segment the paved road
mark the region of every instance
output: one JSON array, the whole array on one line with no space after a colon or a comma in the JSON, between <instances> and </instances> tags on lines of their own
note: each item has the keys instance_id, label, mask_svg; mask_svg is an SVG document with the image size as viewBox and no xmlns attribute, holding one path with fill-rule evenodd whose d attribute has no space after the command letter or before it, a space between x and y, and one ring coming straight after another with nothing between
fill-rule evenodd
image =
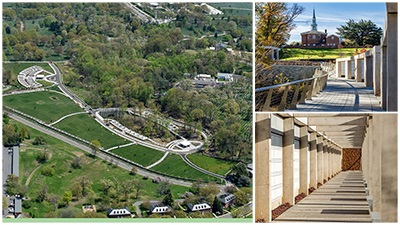
<instances>
[{"instance_id":1,"label":"paved road","mask_svg":"<svg viewBox=\"0 0 400 225\"><path fill-rule=\"evenodd\" d=\"M32 128L49 135L60 140L80 149L91 154L92 152L91 148L87 146L73 140L69 138L54 131L39 125L26 119L11 113L9 113L10 118L18 121ZM192 182L184 181L168 177L162 176L140 168L137 168L138 174L142 176L146 176L152 179L159 177L163 180L170 182L168 183L189 187L192 185ZM131 170L132 167L133 166L120 160L113 157L113 163L118 166L129 171ZM104 160L108 161L111 157L103 153L99 152L96 156Z\"/></svg>"}]
</instances>

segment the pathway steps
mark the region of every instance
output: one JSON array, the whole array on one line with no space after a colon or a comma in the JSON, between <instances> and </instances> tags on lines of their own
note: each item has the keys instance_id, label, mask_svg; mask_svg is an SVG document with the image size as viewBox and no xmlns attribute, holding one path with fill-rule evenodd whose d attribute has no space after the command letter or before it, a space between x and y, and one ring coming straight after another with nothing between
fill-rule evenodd
<instances>
[{"instance_id":1,"label":"pathway steps","mask_svg":"<svg viewBox=\"0 0 400 225\"><path fill-rule=\"evenodd\" d=\"M327 182L322 186L309 195L297 204L289 209L272 222L371 222L371 218L361 171L345 171L347 172L342 172Z\"/></svg>"},{"instance_id":2,"label":"pathway steps","mask_svg":"<svg viewBox=\"0 0 400 225\"><path fill-rule=\"evenodd\" d=\"M382 111L379 103L380 103L379 99L374 94L372 88L365 87L365 84L361 82L356 82L351 80L341 79L334 78L330 77L327 82L326 88L319 94L315 97L311 98L314 100L306 100L306 104L298 104L296 110L286 110L289 111L303 111L307 112L314 111L324 112L331 111L339 112L366 111Z\"/></svg>"}]
</instances>

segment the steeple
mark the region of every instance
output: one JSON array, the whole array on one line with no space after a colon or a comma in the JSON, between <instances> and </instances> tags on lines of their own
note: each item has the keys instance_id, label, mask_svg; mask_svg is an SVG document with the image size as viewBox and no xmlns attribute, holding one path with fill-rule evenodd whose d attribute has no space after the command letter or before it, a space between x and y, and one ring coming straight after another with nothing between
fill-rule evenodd
<instances>
[{"instance_id":1,"label":"steeple","mask_svg":"<svg viewBox=\"0 0 400 225\"><path fill-rule=\"evenodd\" d=\"M313 9L313 17L311 26L311 30L316 31L317 31L317 26L315 13L315 9Z\"/></svg>"}]
</instances>

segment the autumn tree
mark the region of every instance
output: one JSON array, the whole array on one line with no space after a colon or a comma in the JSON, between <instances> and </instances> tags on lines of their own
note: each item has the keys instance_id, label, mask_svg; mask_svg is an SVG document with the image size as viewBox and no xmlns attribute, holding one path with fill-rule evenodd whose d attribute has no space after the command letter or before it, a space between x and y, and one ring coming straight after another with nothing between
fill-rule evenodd
<instances>
[{"instance_id":1,"label":"autumn tree","mask_svg":"<svg viewBox=\"0 0 400 225\"><path fill-rule=\"evenodd\" d=\"M290 36L290 31L295 28L294 19L304 11L304 7L297 4L296 3L289 7L287 3L275 2L269 2L267 3L256 3L256 15L259 19L256 26L256 44L256 52L255 56L256 60L256 66L266 66L269 64L267 56L270 52L263 47L265 46L271 46L278 47L285 43L289 40Z\"/></svg>"}]
</instances>

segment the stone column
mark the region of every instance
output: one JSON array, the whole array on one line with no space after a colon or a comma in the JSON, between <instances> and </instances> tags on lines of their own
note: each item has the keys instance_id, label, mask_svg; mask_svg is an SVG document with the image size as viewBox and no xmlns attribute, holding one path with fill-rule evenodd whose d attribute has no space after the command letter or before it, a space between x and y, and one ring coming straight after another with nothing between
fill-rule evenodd
<instances>
[{"instance_id":1,"label":"stone column","mask_svg":"<svg viewBox=\"0 0 400 225\"><path fill-rule=\"evenodd\" d=\"M398 62L398 32L397 9L397 3L386 3L388 12L387 17L387 34L387 65L386 63L387 69L387 94L386 98L387 104L387 111L397 112L397 107L398 91L397 93L398 85L398 70L397 66Z\"/></svg>"},{"instance_id":2,"label":"stone column","mask_svg":"<svg viewBox=\"0 0 400 225\"><path fill-rule=\"evenodd\" d=\"M336 77L339 78L341 77L342 73L342 61L340 61L336 60L336 66L335 64L336 68Z\"/></svg>"},{"instance_id":3,"label":"stone column","mask_svg":"<svg viewBox=\"0 0 400 225\"><path fill-rule=\"evenodd\" d=\"M329 164L328 159L328 147L329 143L328 140L324 139L323 142L324 143L323 148L323 180L329 180L327 179L328 175Z\"/></svg>"},{"instance_id":4,"label":"stone column","mask_svg":"<svg viewBox=\"0 0 400 225\"><path fill-rule=\"evenodd\" d=\"M323 137L321 136L317 136L317 142L318 140L317 149L317 182L323 184L323 149Z\"/></svg>"},{"instance_id":5,"label":"stone column","mask_svg":"<svg viewBox=\"0 0 400 225\"><path fill-rule=\"evenodd\" d=\"M307 126L302 126L304 127L300 127L300 193L304 193L304 194L308 195L308 190L309 186L308 179L308 172L310 168L308 160L308 153L309 155L308 146L308 130Z\"/></svg>"},{"instance_id":6,"label":"stone column","mask_svg":"<svg viewBox=\"0 0 400 225\"><path fill-rule=\"evenodd\" d=\"M292 205L294 205L295 194L294 187L294 119L292 117L283 119L284 126L283 143L282 165L283 169L283 193L282 198L283 202L287 202Z\"/></svg>"},{"instance_id":7,"label":"stone column","mask_svg":"<svg viewBox=\"0 0 400 225\"><path fill-rule=\"evenodd\" d=\"M368 87L373 87L373 60L372 56L365 56L364 59L364 82L367 88ZM371 49L370 51L372 51Z\"/></svg>"},{"instance_id":8,"label":"stone column","mask_svg":"<svg viewBox=\"0 0 400 225\"><path fill-rule=\"evenodd\" d=\"M384 46L381 46L381 55L380 53L381 59L380 76L381 86L380 84L381 96L381 105L383 110L386 111L387 109L387 57L387 49L386 45L382 45Z\"/></svg>"},{"instance_id":9,"label":"stone column","mask_svg":"<svg viewBox=\"0 0 400 225\"><path fill-rule=\"evenodd\" d=\"M317 146L316 141L317 141L315 132L311 132L313 133L310 133L310 186L316 188L317 188L318 179L317 172L318 171L317 164Z\"/></svg>"},{"instance_id":10,"label":"stone column","mask_svg":"<svg viewBox=\"0 0 400 225\"><path fill-rule=\"evenodd\" d=\"M279 60L279 50L277 48L276 52L277 54L276 60Z\"/></svg>"},{"instance_id":11,"label":"stone column","mask_svg":"<svg viewBox=\"0 0 400 225\"><path fill-rule=\"evenodd\" d=\"M355 81L357 82L361 82L362 80L362 59L360 59L356 58L355 61Z\"/></svg>"},{"instance_id":12,"label":"stone column","mask_svg":"<svg viewBox=\"0 0 400 225\"><path fill-rule=\"evenodd\" d=\"M380 95L381 93L381 88L380 90L381 85L380 82L380 62L381 58L380 53L380 47L378 46L374 46L373 51L373 84L374 94L376 95Z\"/></svg>"},{"instance_id":13,"label":"stone column","mask_svg":"<svg viewBox=\"0 0 400 225\"><path fill-rule=\"evenodd\" d=\"M371 122L369 125L371 129L368 135L370 140L369 145L369 150L371 159L368 161L373 164L369 166L374 168L370 169L371 176L370 180L371 184L369 184L371 191L370 195L372 196L373 204L373 212L381 212L381 200L380 202L381 196L381 155L382 145L386 144L376 140L375 136L378 136L383 133L385 128L382 126L386 121L378 121L384 119L378 116L375 119L373 114Z\"/></svg>"},{"instance_id":14,"label":"stone column","mask_svg":"<svg viewBox=\"0 0 400 225\"><path fill-rule=\"evenodd\" d=\"M347 79L351 79L352 77L352 61L354 60L346 60L345 63L345 78Z\"/></svg>"},{"instance_id":15,"label":"stone column","mask_svg":"<svg viewBox=\"0 0 400 225\"><path fill-rule=\"evenodd\" d=\"M380 138L381 144L381 202L381 222L397 222L398 218L398 198L397 200L398 192L398 152L397 148L398 144L397 136L398 138L397 127L398 123L397 118L397 114L374 114L374 119L377 117L381 123L383 133L377 134Z\"/></svg>"},{"instance_id":16,"label":"stone column","mask_svg":"<svg viewBox=\"0 0 400 225\"><path fill-rule=\"evenodd\" d=\"M329 156L328 160L329 166L329 170L328 177L331 178L333 174L333 161L334 163L333 156L333 146L332 148L333 144L331 142L328 149Z\"/></svg>"},{"instance_id":17,"label":"stone column","mask_svg":"<svg viewBox=\"0 0 400 225\"><path fill-rule=\"evenodd\" d=\"M271 135L271 114L259 113L256 114L255 135L255 179L255 190L256 194L255 205L255 219L263 219L267 222L271 222L271 200L270 193L271 195L270 176L270 159Z\"/></svg>"}]
</instances>

